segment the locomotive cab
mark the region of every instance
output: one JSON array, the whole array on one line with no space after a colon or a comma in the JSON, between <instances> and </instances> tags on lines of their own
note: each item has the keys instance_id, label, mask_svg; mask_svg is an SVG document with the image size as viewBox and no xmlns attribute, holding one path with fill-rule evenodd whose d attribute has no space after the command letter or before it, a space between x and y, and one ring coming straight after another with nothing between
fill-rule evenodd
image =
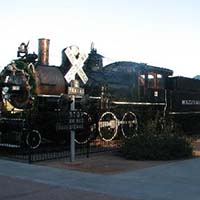
<instances>
[{"instance_id":1,"label":"locomotive cab","mask_svg":"<svg viewBox=\"0 0 200 200\"><path fill-rule=\"evenodd\" d=\"M138 72L138 87L139 99L140 101L159 102L164 102L165 100L165 91L167 82L167 78L173 74L173 72L172 71L167 69L149 66L144 66L144 68Z\"/></svg>"},{"instance_id":2,"label":"locomotive cab","mask_svg":"<svg viewBox=\"0 0 200 200\"><path fill-rule=\"evenodd\" d=\"M102 70L97 73L93 72L89 72L88 75L92 80L94 79L97 81L92 83L96 85L101 85L106 84L110 95L115 100L125 101L148 102L165 102L165 93L167 78L173 74L173 71L168 69L150 66L142 63L128 62L117 62L106 66Z\"/></svg>"}]
</instances>

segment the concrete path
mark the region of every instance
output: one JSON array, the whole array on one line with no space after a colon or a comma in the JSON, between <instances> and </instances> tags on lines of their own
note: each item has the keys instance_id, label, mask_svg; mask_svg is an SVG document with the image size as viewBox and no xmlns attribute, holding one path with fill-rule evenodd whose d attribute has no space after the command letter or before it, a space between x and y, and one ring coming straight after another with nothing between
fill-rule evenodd
<instances>
[{"instance_id":1,"label":"concrete path","mask_svg":"<svg viewBox=\"0 0 200 200\"><path fill-rule=\"evenodd\" d=\"M59 169L48 167L32 165L9 161L4 160L0 160L0 200L15 200L48 199L64 200L68 199L72 200L75 199L88 200L92 199L111 200L127 199L140 200L200 200L200 190L199 186L200 180L200 158L199 158L175 162L168 164L130 172L122 173L115 175L102 175L75 171L63 169Z\"/></svg>"}]
</instances>

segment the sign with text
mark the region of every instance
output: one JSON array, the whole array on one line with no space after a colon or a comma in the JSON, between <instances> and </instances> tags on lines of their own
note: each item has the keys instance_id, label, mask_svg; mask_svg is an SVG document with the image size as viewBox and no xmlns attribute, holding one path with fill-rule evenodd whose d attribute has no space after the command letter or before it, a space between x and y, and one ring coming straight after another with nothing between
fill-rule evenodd
<instances>
[{"instance_id":1,"label":"sign with text","mask_svg":"<svg viewBox=\"0 0 200 200\"><path fill-rule=\"evenodd\" d=\"M82 96L84 95L84 89L83 88L75 87L68 87L68 95Z\"/></svg>"},{"instance_id":2,"label":"sign with text","mask_svg":"<svg viewBox=\"0 0 200 200\"><path fill-rule=\"evenodd\" d=\"M58 121L56 125L56 129L59 131L64 130L77 130L84 129L86 128L87 120L87 114L81 111L69 111L68 115L62 116Z\"/></svg>"}]
</instances>

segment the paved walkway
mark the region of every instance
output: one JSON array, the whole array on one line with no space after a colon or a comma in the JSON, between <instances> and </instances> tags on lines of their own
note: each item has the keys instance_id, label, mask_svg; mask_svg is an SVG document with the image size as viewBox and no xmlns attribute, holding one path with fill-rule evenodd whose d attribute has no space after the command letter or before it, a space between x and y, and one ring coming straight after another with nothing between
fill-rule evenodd
<instances>
[{"instance_id":1,"label":"paved walkway","mask_svg":"<svg viewBox=\"0 0 200 200\"><path fill-rule=\"evenodd\" d=\"M130 172L122 173L115 175L102 175L75 171L63 169L59 169L48 167L32 165L9 161L4 160L0 160L0 200L27 200L36 199L49 200L54 199L58 200L65 199L76 200L74 199L88 200L93 199L98 200L117 200L121 199L146 200L200 200L200 191L199 187L200 179L200 158L199 158L175 162L168 164Z\"/></svg>"}]
</instances>

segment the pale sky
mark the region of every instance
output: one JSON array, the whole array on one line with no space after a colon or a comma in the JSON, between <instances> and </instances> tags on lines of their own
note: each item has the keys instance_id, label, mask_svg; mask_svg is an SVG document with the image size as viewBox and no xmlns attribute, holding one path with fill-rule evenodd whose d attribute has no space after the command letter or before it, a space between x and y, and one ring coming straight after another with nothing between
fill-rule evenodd
<instances>
[{"instance_id":1,"label":"pale sky","mask_svg":"<svg viewBox=\"0 0 200 200\"><path fill-rule=\"evenodd\" d=\"M176 75L191 77L200 74L200 59L199 55L200 51L200 0L97 0L36 0L0 0L0 67L4 67L17 57L17 49L21 42L28 42L30 39L29 52L38 51L38 38L46 38L50 39L50 64L55 65L60 65L61 61L61 51L66 47L72 45L78 45L81 51L89 52L91 42L94 42L95 46L100 54L104 55L109 61L129 61L146 63L150 65L172 69Z\"/></svg>"}]
</instances>

